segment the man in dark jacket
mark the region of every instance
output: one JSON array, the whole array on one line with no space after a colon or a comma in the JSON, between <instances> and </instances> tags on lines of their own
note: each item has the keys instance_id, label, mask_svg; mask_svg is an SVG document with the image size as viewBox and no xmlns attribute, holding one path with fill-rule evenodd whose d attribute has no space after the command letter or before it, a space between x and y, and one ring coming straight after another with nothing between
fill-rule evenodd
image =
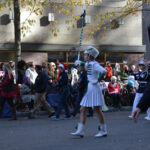
<instances>
[{"instance_id":1,"label":"man in dark jacket","mask_svg":"<svg viewBox=\"0 0 150 150\"><path fill-rule=\"evenodd\" d=\"M50 115L52 114L50 105L48 103L45 98L47 85L48 81L48 77L46 73L42 71L42 66L38 65L37 65L35 69L37 70L35 71L39 74L38 75L35 81L34 87L35 93L36 91L35 96L35 103L33 111L32 109L30 116L29 114L29 118L34 118L34 116L37 111L41 105L41 104L45 107L49 114Z\"/></svg>"},{"instance_id":2,"label":"man in dark jacket","mask_svg":"<svg viewBox=\"0 0 150 150\"><path fill-rule=\"evenodd\" d=\"M64 107L65 111L65 119L71 118L70 117L70 113L67 100L68 92L68 77L66 72L65 71L64 65L63 64L59 64L59 66L58 66L60 74L58 80L59 93L61 98L60 99L57 109L55 116L52 116L51 118L56 120L59 119L61 112Z\"/></svg>"},{"instance_id":3,"label":"man in dark jacket","mask_svg":"<svg viewBox=\"0 0 150 150\"><path fill-rule=\"evenodd\" d=\"M140 101L138 105L137 106L137 107L133 113L133 121L136 122L137 122L138 117L141 111L146 111L150 106L150 99L149 95L150 91L150 81L149 84L148 84L143 96Z\"/></svg>"},{"instance_id":4,"label":"man in dark jacket","mask_svg":"<svg viewBox=\"0 0 150 150\"><path fill-rule=\"evenodd\" d=\"M80 107L80 103L86 91L87 87L87 82L88 84L87 77L87 73L85 69L85 63L83 62L81 62L79 68L80 76L79 83L79 87L78 94L76 102L75 107L71 114L72 115L75 117L78 112Z\"/></svg>"}]
</instances>

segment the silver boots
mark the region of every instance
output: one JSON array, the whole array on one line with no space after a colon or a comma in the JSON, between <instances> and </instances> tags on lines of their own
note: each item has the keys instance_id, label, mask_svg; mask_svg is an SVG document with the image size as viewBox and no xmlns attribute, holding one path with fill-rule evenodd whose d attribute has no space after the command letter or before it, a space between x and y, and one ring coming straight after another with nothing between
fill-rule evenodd
<instances>
[{"instance_id":1,"label":"silver boots","mask_svg":"<svg viewBox=\"0 0 150 150\"><path fill-rule=\"evenodd\" d=\"M97 137L102 137L107 136L107 131L106 124L102 124L98 126L99 132L94 136Z\"/></svg>"},{"instance_id":2,"label":"silver boots","mask_svg":"<svg viewBox=\"0 0 150 150\"><path fill-rule=\"evenodd\" d=\"M76 136L84 137L84 132L83 131L84 125L82 123L78 123L77 129L76 132L71 133L71 135Z\"/></svg>"}]
</instances>

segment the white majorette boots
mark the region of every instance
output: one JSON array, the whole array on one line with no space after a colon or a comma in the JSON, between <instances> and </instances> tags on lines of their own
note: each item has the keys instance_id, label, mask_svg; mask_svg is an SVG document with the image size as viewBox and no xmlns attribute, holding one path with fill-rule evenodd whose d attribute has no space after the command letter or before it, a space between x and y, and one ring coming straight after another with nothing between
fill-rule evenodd
<instances>
[{"instance_id":1,"label":"white majorette boots","mask_svg":"<svg viewBox=\"0 0 150 150\"><path fill-rule=\"evenodd\" d=\"M107 136L107 133L106 124L102 124L98 126L99 132L94 136L96 137L99 138L97 137L102 137Z\"/></svg>"},{"instance_id":2,"label":"white majorette boots","mask_svg":"<svg viewBox=\"0 0 150 150\"><path fill-rule=\"evenodd\" d=\"M84 131L83 133L84 125L85 124L79 123L78 124L76 132L71 133L71 135L76 136L84 137Z\"/></svg>"}]
</instances>

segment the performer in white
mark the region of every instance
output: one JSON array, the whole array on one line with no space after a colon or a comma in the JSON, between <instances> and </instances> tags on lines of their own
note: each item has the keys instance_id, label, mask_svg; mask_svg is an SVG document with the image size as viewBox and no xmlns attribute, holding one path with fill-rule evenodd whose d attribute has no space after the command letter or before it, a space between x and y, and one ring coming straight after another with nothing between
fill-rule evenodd
<instances>
[{"instance_id":1,"label":"performer in white","mask_svg":"<svg viewBox=\"0 0 150 150\"><path fill-rule=\"evenodd\" d=\"M98 137L107 136L107 132L106 125L104 119L103 113L102 112L101 107L103 104L103 100L102 89L98 81L99 74L103 74L104 75L106 74L106 70L101 66L100 66L98 62L95 61L95 58L99 55L99 51L95 48L91 46L88 46L84 53L84 58L87 63L87 67L88 71L87 70L88 84L87 91L84 96L80 104L81 105L80 112L80 121L78 124L76 132L72 133L70 135L83 137L84 135L84 131L83 131L85 123L86 123L86 111L88 107L94 107L95 110L98 116L99 121L100 123L98 127L99 131L95 136L96 137Z\"/></svg>"}]
</instances>

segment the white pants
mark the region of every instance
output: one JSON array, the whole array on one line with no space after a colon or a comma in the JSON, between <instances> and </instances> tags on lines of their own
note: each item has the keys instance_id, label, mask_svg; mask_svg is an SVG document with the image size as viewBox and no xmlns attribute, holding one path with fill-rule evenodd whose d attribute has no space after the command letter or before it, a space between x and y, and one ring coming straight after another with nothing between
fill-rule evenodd
<instances>
[{"instance_id":1,"label":"white pants","mask_svg":"<svg viewBox=\"0 0 150 150\"><path fill-rule=\"evenodd\" d=\"M143 95L143 93L136 93L133 105L132 110L132 114L130 115L133 115L133 113L135 110L137 106ZM147 116L150 117L150 106L147 110Z\"/></svg>"},{"instance_id":2,"label":"white pants","mask_svg":"<svg viewBox=\"0 0 150 150\"><path fill-rule=\"evenodd\" d=\"M147 116L150 117L150 106L147 110Z\"/></svg>"}]
</instances>

